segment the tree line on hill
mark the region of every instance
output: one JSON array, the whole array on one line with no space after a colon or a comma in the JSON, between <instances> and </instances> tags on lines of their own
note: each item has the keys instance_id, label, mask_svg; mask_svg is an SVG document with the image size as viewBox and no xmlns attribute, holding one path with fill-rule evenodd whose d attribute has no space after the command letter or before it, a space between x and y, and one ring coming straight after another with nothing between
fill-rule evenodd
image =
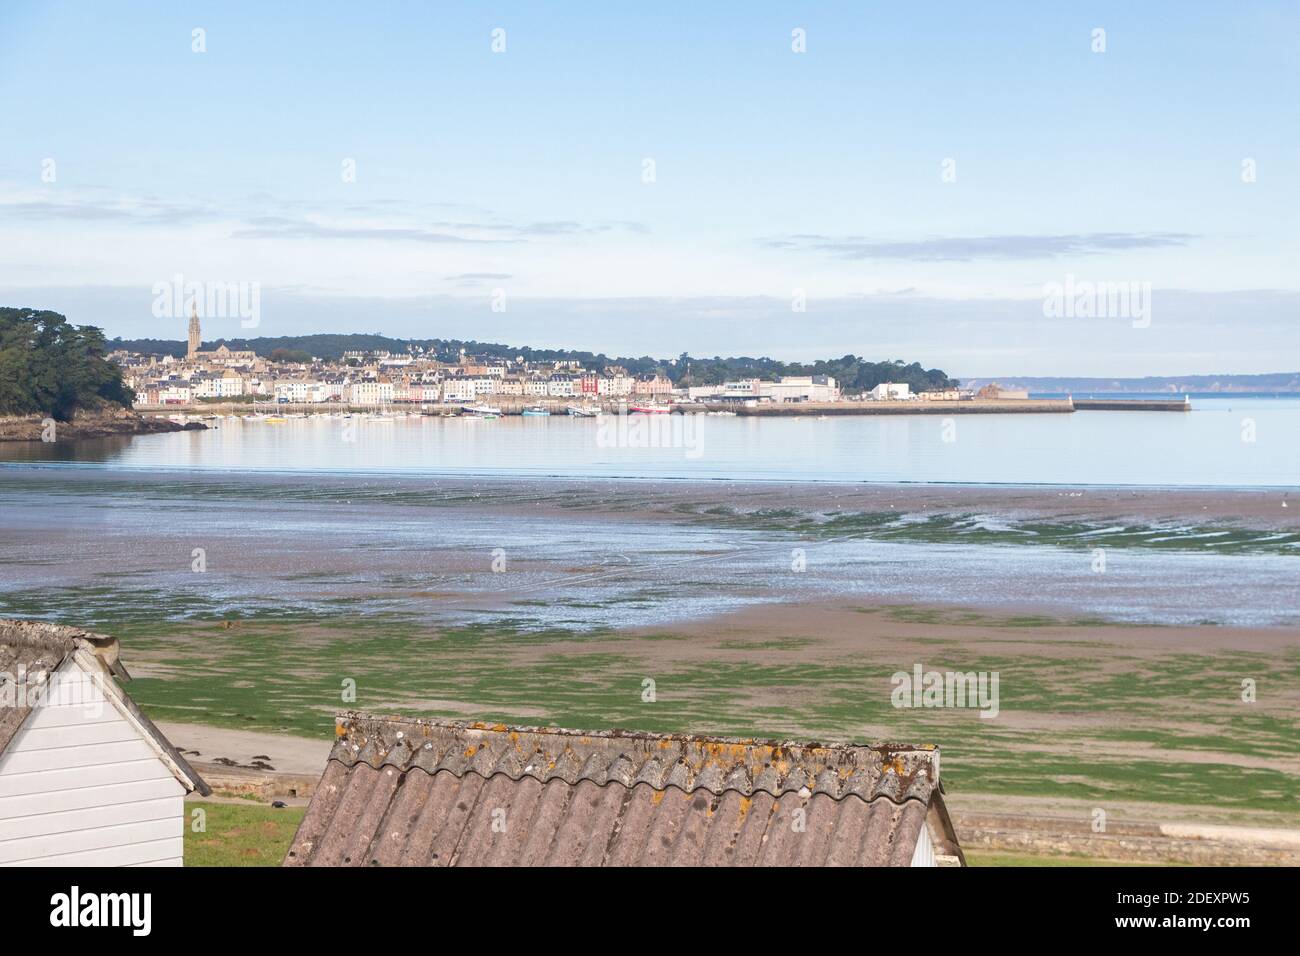
<instances>
[{"instance_id":1,"label":"tree line on hill","mask_svg":"<svg viewBox=\"0 0 1300 956\"><path fill-rule=\"evenodd\" d=\"M327 361L340 362L346 352L386 351L402 355L412 346L422 348L428 356L444 362L455 362L462 353L486 359L522 359L534 363L576 362L591 370L617 364L634 375L661 374L677 386L708 385L744 378L772 380L789 375L832 375L843 390L852 393L869 390L882 382L904 383L914 391L957 386L941 369L927 369L915 362L907 364L900 360L873 362L852 354L808 363L785 362L765 357L693 357L684 352L674 360L650 357L614 357L582 350L546 349L455 339L396 339L377 334L319 334L311 335L218 340L206 346L212 349L223 343L232 350L250 350L263 357L277 360L305 362L312 356ZM131 351L181 357L187 352L185 342L153 339L113 340L110 346Z\"/></svg>"},{"instance_id":2,"label":"tree line on hill","mask_svg":"<svg viewBox=\"0 0 1300 956\"><path fill-rule=\"evenodd\" d=\"M106 341L100 328L70 325L63 315L47 310L0 307L0 415L42 414L66 422L79 410L95 410L107 407L130 407L133 397L123 383L120 367L105 358Z\"/></svg>"}]
</instances>

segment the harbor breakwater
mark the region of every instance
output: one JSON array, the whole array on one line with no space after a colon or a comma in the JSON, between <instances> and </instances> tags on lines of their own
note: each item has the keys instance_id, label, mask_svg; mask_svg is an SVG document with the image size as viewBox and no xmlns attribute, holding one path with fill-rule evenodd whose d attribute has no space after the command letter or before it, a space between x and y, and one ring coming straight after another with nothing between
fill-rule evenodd
<instances>
[{"instance_id":1,"label":"harbor breakwater","mask_svg":"<svg viewBox=\"0 0 1300 956\"><path fill-rule=\"evenodd\" d=\"M740 417L912 415L1029 414L1067 414L1082 410L1147 411L1188 411L1191 405L1181 400L1146 399L1071 400L1067 399L982 399L951 401L860 401L745 404L737 402L717 403L678 403L671 406L673 413L688 414L728 412ZM137 411L156 416L242 415L251 413L300 414L368 413L400 411L431 416L454 416L462 413L463 405L396 403L385 405L357 403L262 403L255 407L247 403L214 403L198 405L137 406ZM631 403L606 401L588 402L578 398L539 399L490 396L483 400L504 415L522 415L525 408L542 408L554 415L565 415L569 406L582 406L611 416L627 412Z\"/></svg>"}]
</instances>

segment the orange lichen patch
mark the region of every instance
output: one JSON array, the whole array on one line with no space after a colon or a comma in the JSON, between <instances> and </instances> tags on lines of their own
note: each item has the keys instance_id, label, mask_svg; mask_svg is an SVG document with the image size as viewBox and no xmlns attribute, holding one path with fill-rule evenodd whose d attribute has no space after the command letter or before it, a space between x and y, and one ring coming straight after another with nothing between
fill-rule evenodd
<instances>
[{"instance_id":1,"label":"orange lichen patch","mask_svg":"<svg viewBox=\"0 0 1300 956\"><path fill-rule=\"evenodd\" d=\"M739 803L738 824L744 821L749 812L753 802L751 798L747 797L742 797Z\"/></svg>"},{"instance_id":2,"label":"orange lichen patch","mask_svg":"<svg viewBox=\"0 0 1300 956\"><path fill-rule=\"evenodd\" d=\"M495 732L504 732L508 729L506 724L499 723L490 728Z\"/></svg>"},{"instance_id":3,"label":"orange lichen patch","mask_svg":"<svg viewBox=\"0 0 1300 956\"><path fill-rule=\"evenodd\" d=\"M464 755L466 757L473 757L477 751L478 747L471 745L465 750Z\"/></svg>"},{"instance_id":4,"label":"orange lichen patch","mask_svg":"<svg viewBox=\"0 0 1300 956\"><path fill-rule=\"evenodd\" d=\"M903 761L900 756L894 756L891 760L884 762L882 768L882 772L892 772L901 776L905 773L905 769Z\"/></svg>"},{"instance_id":5,"label":"orange lichen patch","mask_svg":"<svg viewBox=\"0 0 1300 956\"><path fill-rule=\"evenodd\" d=\"M336 724L335 732L337 737L342 737L347 735L349 731L347 727L341 724Z\"/></svg>"},{"instance_id":6,"label":"orange lichen patch","mask_svg":"<svg viewBox=\"0 0 1300 956\"><path fill-rule=\"evenodd\" d=\"M657 807L663 799L667 791L663 790L657 790L652 796L652 804Z\"/></svg>"}]
</instances>

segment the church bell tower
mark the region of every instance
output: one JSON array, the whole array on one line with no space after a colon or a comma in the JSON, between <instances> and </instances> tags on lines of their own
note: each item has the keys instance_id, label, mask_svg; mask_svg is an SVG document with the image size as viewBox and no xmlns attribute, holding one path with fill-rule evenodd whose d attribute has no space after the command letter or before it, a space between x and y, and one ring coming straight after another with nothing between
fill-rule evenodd
<instances>
[{"instance_id":1,"label":"church bell tower","mask_svg":"<svg viewBox=\"0 0 1300 956\"><path fill-rule=\"evenodd\" d=\"M192 302L192 313L189 321L188 334L188 350L187 357L193 359L200 349L201 345L201 333L200 322L197 312L197 305Z\"/></svg>"}]
</instances>

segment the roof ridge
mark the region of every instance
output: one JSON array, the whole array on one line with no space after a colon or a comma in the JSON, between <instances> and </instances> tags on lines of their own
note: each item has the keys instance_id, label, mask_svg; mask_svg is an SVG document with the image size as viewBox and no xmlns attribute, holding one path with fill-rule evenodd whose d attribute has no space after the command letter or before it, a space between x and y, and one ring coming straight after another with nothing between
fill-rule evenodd
<instances>
[{"instance_id":1,"label":"roof ridge","mask_svg":"<svg viewBox=\"0 0 1300 956\"><path fill-rule=\"evenodd\" d=\"M646 780L634 779L625 787L631 792L643 786L660 793L673 790L685 795L704 792L718 798L733 792L749 799L761 793L778 798L788 793L798 793L802 796L814 796L821 791L838 803L853 797L866 805L878 799L900 806L909 801L928 801L935 787L913 784L903 787L879 787L876 792L860 793L846 787L837 796L823 790L805 788L769 789L765 787L743 788L729 781L720 786L697 785L688 787L670 780L659 786ZM407 773L418 770L433 778L444 774L462 779L471 775L480 778L485 784L496 778L501 777L516 783L524 777L534 777L528 773L512 774L508 769L498 769L485 773L471 766L458 773L452 768L438 768L431 772L417 766L408 766L401 771ZM580 775L573 783L589 782L602 791L612 786L624 786L619 780L610 778L600 781ZM352 769L356 764L348 764L331 755L327 760Z\"/></svg>"},{"instance_id":2,"label":"roof ridge","mask_svg":"<svg viewBox=\"0 0 1300 956\"><path fill-rule=\"evenodd\" d=\"M938 746L930 744L913 744L883 741L864 743L848 741L819 741L791 738L744 737L676 732L659 732L616 727L603 730L588 730L541 725L523 725L494 721L412 717L374 714L357 711L347 711L336 714L336 727L344 722L353 725L364 723L387 724L409 724L426 727L498 733L525 733L570 738L592 738L606 740L627 740L644 739L662 741L686 741L760 747L824 749L831 750L870 750L889 753L938 753Z\"/></svg>"},{"instance_id":3,"label":"roof ridge","mask_svg":"<svg viewBox=\"0 0 1300 956\"><path fill-rule=\"evenodd\" d=\"M78 627L42 621L22 619L0 619L0 644L42 647L60 646L69 651L75 647L78 640L94 645L113 642L114 638Z\"/></svg>"},{"instance_id":4,"label":"roof ridge","mask_svg":"<svg viewBox=\"0 0 1300 956\"><path fill-rule=\"evenodd\" d=\"M764 791L776 797L793 792L806 796L822 793L839 800L852 794L868 801L883 797L899 804L911 799L926 799L939 784L939 753L937 748L906 745L825 744L811 741L784 741L625 731L588 731L522 727L490 722L372 716L351 712L337 715L337 742L329 758L349 768L364 763L374 768L419 769L432 776L446 771L460 778L472 773L486 780L502 774L515 781L529 775L543 784L557 777L572 785L586 780L600 786L616 781L630 789L640 782L662 791L672 787L688 794L700 790L719 795L733 790L745 796Z\"/></svg>"}]
</instances>

